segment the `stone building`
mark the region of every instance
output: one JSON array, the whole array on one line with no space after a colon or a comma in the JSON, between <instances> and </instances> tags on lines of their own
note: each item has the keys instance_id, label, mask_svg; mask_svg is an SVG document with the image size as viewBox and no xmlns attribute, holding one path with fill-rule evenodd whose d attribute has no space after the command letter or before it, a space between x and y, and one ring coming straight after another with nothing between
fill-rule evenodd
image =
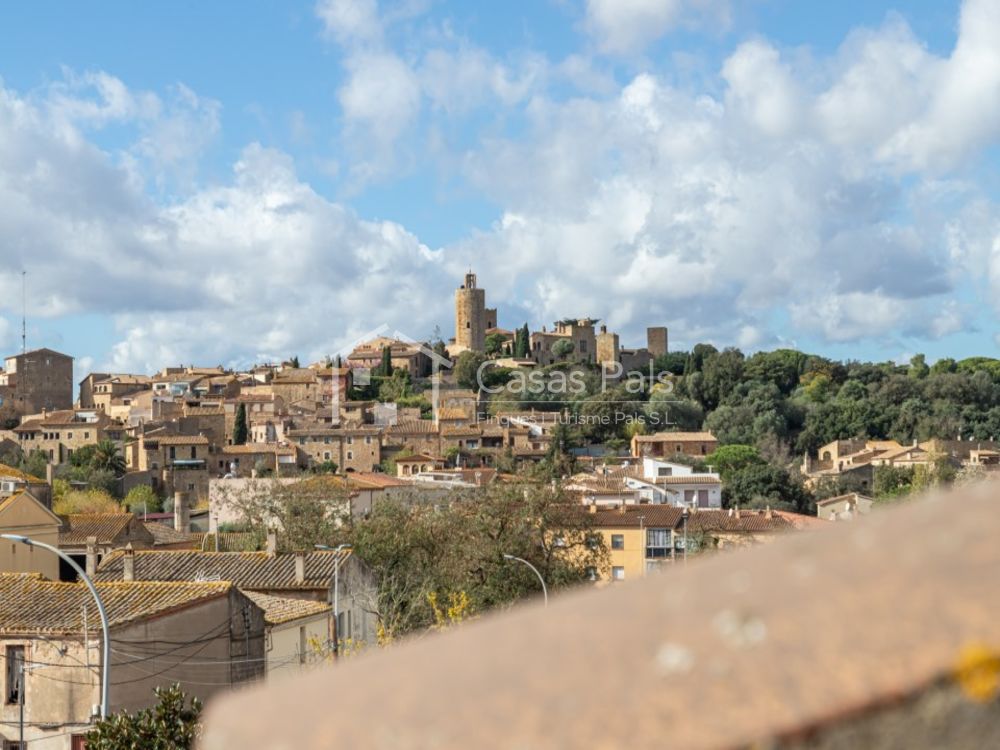
<instances>
[{"instance_id":1,"label":"stone building","mask_svg":"<svg viewBox=\"0 0 1000 750\"><path fill-rule=\"evenodd\" d=\"M0 396L4 413L11 411L18 416L35 413L45 410L70 409L73 405L73 357L45 348L6 357L0 379Z\"/></svg>"},{"instance_id":2,"label":"stone building","mask_svg":"<svg viewBox=\"0 0 1000 750\"><path fill-rule=\"evenodd\" d=\"M61 464L68 461L73 452L85 446L106 440L121 441L124 436L124 428L102 411L66 409L29 416L13 431L25 456L36 450L41 450L53 464Z\"/></svg>"},{"instance_id":3,"label":"stone building","mask_svg":"<svg viewBox=\"0 0 1000 750\"><path fill-rule=\"evenodd\" d=\"M484 352L486 328L496 327L496 309L491 310L493 325L488 325L485 303L485 290L477 287L476 275L470 271L465 275L464 282L455 292L455 319L456 323L455 344L457 352L468 350Z\"/></svg>"},{"instance_id":4,"label":"stone building","mask_svg":"<svg viewBox=\"0 0 1000 750\"><path fill-rule=\"evenodd\" d=\"M124 710L131 712L152 706L156 699L152 689L166 683L178 683L183 691L202 700L264 676L267 662L264 611L227 581L194 582L193 577L171 583L134 581L120 575L119 579L95 584L109 615L111 643L109 714ZM37 574L0 573L0 598L6 605L0 609L0 653L3 657L5 701L0 705L0 743L5 748L18 747L18 722L23 697L25 745L53 750L76 750L92 725L93 707L100 703L100 669L101 650L100 627L92 596L83 584L50 581ZM21 682L19 665L38 665L27 669Z\"/></svg>"}]
</instances>

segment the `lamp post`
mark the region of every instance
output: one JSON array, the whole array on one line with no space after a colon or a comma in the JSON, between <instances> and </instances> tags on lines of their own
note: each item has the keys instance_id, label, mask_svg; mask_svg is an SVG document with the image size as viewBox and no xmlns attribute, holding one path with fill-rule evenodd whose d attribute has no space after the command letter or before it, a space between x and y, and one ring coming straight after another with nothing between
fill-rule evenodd
<instances>
[{"instance_id":1,"label":"lamp post","mask_svg":"<svg viewBox=\"0 0 1000 750\"><path fill-rule=\"evenodd\" d=\"M688 533L687 533L689 513L689 509L685 506L682 511L683 527L683 543L684 547L683 552L683 562L686 566L688 554Z\"/></svg>"},{"instance_id":2,"label":"lamp post","mask_svg":"<svg viewBox=\"0 0 1000 750\"><path fill-rule=\"evenodd\" d=\"M339 613L339 566L342 558L339 554L335 560L334 577L333 612L335 626L334 631L334 654L339 657L339 634L340 630ZM353 548L348 544L341 544L335 547L331 547L327 545L315 544L314 546L317 550L326 551L332 551L337 553Z\"/></svg>"},{"instance_id":3,"label":"lamp post","mask_svg":"<svg viewBox=\"0 0 1000 750\"><path fill-rule=\"evenodd\" d=\"M45 543L34 540L26 536L11 534L0 534L1 538L31 546L41 547L54 553L73 568L86 585L95 600L101 620L102 632L102 669L100 715L102 719L106 718L109 701L110 636L108 618L103 602L92 581L82 568L69 556L57 548ZM24 682L22 678L22 691Z\"/></svg>"},{"instance_id":4,"label":"lamp post","mask_svg":"<svg viewBox=\"0 0 1000 750\"><path fill-rule=\"evenodd\" d=\"M548 601L547 592L547 588L544 580L537 568L525 559L508 554L504 554L503 557L508 560L516 561L522 563L530 568L538 578L541 584L544 604L547 608Z\"/></svg>"}]
</instances>

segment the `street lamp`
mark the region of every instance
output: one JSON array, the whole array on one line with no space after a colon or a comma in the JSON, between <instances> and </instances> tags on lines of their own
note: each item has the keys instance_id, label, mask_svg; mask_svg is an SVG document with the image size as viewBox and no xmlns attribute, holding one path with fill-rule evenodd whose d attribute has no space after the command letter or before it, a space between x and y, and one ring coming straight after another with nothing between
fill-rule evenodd
<instances>
[{"instance_id":1,"label":"street lamp","mask_svg":"<svg viewBox=\"0 0 1000 750\"><path fill-rule=\"evenodd\" d=\"M547 589L544 579L536 567L526 560L509 554L504 554L503 557L508 560L516 561L522 563L530 568L538 578L541 584L543 596L544 606L547 606L548 602Z\"/></svg>"},{"instance_id":2,"label":"street lamp","mask_svg":"<svg viewBox=\"0 0 1000 750\"><path fill-rule=\"evenodd\" d=\"M101 620L102 632L102 670L100 715L102 719L106 718L109 700L110 639L108 617L103 603L91 579L79 565L68 555L58 549L48 544L34 540L26 536L11 534L0 534L1 538L31 546L41 547L54 553L73 568L86 585L95 600Z\"/></svg>"},{"instance_id":3,"label":"street lamp","mask_svg":"<svg viewBox=\"0 0 1000 750\"><path fill-rule=\"evenodd\" d=\"M687 531L688 525L688 519L690 514L689 509L685 506L682 511L683 527L683 543L684 547L683 552L683 561L686 566L688 554L688 535Z\"/></svg>"},{"instance_id":4,"label":"street lamp","mask_svg":"<svg viewBox=\"0 0 1000 750\"><path fill-rule=\"evenodd\" d=\"M339 566L342 558L339 554L335 560L334 577L333 612L335 625L334 640L334 651L335 655L339 656L339 634L340 630L339 613ZM336 553L352 549L352 546L348 544L341 544L335 547L321 544L314 544L315 549L323 551L332 551Z\"/></svg>"}]
</instances>

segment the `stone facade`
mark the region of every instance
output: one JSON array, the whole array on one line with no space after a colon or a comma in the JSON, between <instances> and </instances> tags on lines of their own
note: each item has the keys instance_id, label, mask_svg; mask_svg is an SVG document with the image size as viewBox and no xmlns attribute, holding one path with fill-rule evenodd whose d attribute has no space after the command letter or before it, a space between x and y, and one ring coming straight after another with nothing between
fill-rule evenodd
<instances>
[{"instance_id":1,"label":"stone facade","mask_svg":"<svg viewBox=\"0 0 1000 750\"><path fill-rule=\"evenodd\" d=\"M485 334L487 327L487 312L485 306L485 290L477 287L475 274L470 272L465 277L464 283L455 293L455 318L456 322L455 343L460 351L464 350L483 351L485 347ZM495 309L493 318L495 324Z\"/></svg>"}]
</instances>

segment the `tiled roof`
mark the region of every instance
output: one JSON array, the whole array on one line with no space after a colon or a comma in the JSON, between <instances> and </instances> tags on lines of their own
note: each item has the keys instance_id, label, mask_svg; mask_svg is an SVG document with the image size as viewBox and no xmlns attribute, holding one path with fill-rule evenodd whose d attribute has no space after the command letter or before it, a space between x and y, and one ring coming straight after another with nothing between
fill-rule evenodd
<instances>
[{"instance_id":1,"label":"tiled roof","mask_svg":"<svg viewBox=\"0 0 1000 750\"><path fill-rule=\"evenodd\" d=\"M185 407L185 415L190 416L224 416L224 408L220 405L215 405L211 406L195 406Z\"/></svg>"},{"instance_id":2,"label":"tiled roof","mask_svg":"<svg viewBox=\"0 0 1000 750\"><path fill-rule=\"evenodd\" d=\"M208 438L202 435L191 436L183 435L165 435L147 434L145 438L147 442L157 442L162 445L205 445L209 444Z\"/></svg>"},{"instance_id":3,"label":"tiled roof","mask_svg":"<svg viewBox=\"0 0 1000 750\"><path fill-rule=\"evenodd\" d=\"M310 600L275 596L253 591L248 591L244 594L264 611L266 623L270 625L280 624L307 617L311 617L331 611L331 604Z\"/></svg>"},{"instance_id":4,"label":"tiled roof","mask_svg":"<svg viewBox=\"0 0 1000 750\"><path fill-rule=\"evenodd\" d=\"M59 535L59 546L77 546L86 545L88 537L96 537L98 544L112 544L128 531L130 523L136 518L133 513L93 513L91 514L74 514L61 516L63 523ZM139 536L145 536L140 531ZM151 537L148 541L152 543Z\"/></svg>"},{"instance_id":5,"label":"tiled roof","mask_svg":"<svg viewBox=\"0 0 1000 750\"><path fill-rule=\"evenodd\" d=\"M444 427L441 431L442 436L454 437L475 436L480 436L481 432L479 428L475 426L470 425L468 426Z\"/></svg>"},{"instance_id":6,"label":"tiled roof","mask_svg":"<svg viewBox=\"0 0 1000 750\"><path fill-rule=\"evenodd\" d=\"M205 552L185 550L139 551L134 552L134 575L137 580L184 581L213 579L230 581L240 588L254 590L304 590L329 588L338 556L347 556L350 552L312 551L305 554L305 579L302 583L295 581L295 554L270 555L265 552ZM98 569L96 579L103 581L122 580L122 552L116 551L104 559Z\"/></svg>"},{"instance_id":7,"label":"tiled roof","mask_svg":"<svg viewBox=\"0 0 1000 750\"><path fill-rule=\"evenodd\" d=\"M448 407L446 408L439 408L437 416L439 420L454 420L471 419L472 417L467 409L459 407Z\"/></svg>"},{"instance_id":8,"label":"tiled roof","mask_svg":"<svg viewBox=\"0 0 1000 750\"><path fill-rule=\"evenodd\" d=\"M9 634L32 633L79 633L84 629L83 614L86 607L91 628L95 628L96 612L91 594L82 583L52 582L37 574L0 573L0 600L5 604L0 609L0 633ZM199 583L187 581L175 583L118 581L97 583L98 591L107 611L110 624L114 626L190 605L197 602L226 595L232 586L227 582L213 582Z\"/></svg>"},{"instance_id":9,"label":"tiled roof","mask_svg":"<svg viewBox=\"0 0 1000 750\"><path fill-rule=\"evenodd\" d=\"M659 432L652 435L638 435L634 437L639 442L660 442L669 441L684 442L688 441L695 442L706 442L715 441L716 438L711 432L699 431L697 432Z\"/></svg>"},{"instance_id":10,"label":"tiled roof","mask_svg":"<svg viewBox=\"0 0 1000 750\"><path fill-rule=\"evenodd\" d=\"M175 530L172 526L166 524L153 521L146 521L143 525L152 537L154 546L169 545L186 545L194 548L200 539L196 540L191 534Z\"/></svg>"},{"instance_id":11,"label":"tiled roof","mask_svg":"<svg viewBox=\"0 0 1000 750\"><path fill-rule=\"evenodd\" d=\"M599 509L592 514L595 527L602 528L622 528L657 527L673 528L682 522L682 509L667 505L633 505L623 508Z\"/></svg>"},{"instance_id":12,"label":"tiled roof","mask_svg":"<svg viewBox=\"0 0 1000 750\"><path fill-rule=\"evenodd\" d=\"M732 533L753 533L787 531L794 528L791 522L775 512L742 510L738 513L729 510L700 509L690 511L688 517L688 531ZM679 528L683 521L683 512L681 508L665 505L644 504L624 506L626 508L599 509L593 514L595 526L606 528L632 528L656 526L661 527Z\"/></svg>"},{"instance_id":13,"label":"tiled roof","mask_svg":"<svg viewBox=\"0 0 1000 750\"><path fill-rule=\"evenodd\" d=\"M430 420L404 420L397 423L386 428L386 433L390 435L401 434L428 434L437 432L437 426Z\"/></svg>"},{"instance_id":14,"label":"tiled roof","mask_svg":"<svg viewBox=\"0 0 1000 750\"><path fill-rule=\"evenodd\" d=\"M654 482L658 485L712 484L720 484L721 480L718 475L704 474L691 474L689 475L677 475L661 477L657 477Z\"/></svg>"}]
</instances>

